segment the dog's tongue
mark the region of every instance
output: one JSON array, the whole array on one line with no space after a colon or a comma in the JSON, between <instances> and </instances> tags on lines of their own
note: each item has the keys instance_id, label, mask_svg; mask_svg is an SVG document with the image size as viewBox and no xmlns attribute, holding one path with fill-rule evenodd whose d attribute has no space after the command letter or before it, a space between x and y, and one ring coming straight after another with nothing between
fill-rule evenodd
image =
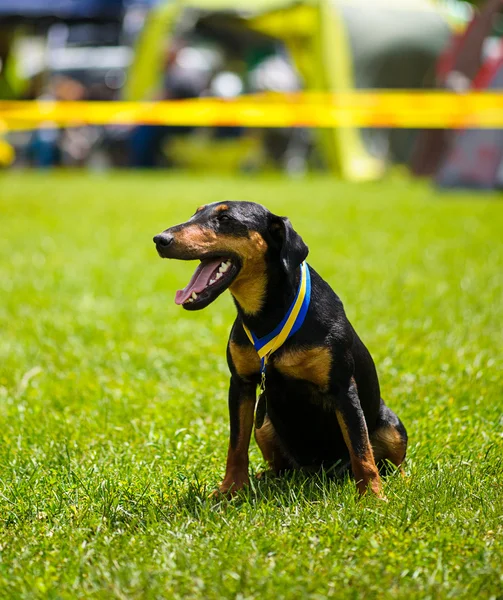
<instances>
[{"instance_id":1,"label":"dog's tongue","mask_svg":"<svg viewBox=\"0 0 503 600\"><path fill-rule=\"evenodd\" d=\"M219 266L221 262L221 258L209 261L201 262L197 268L187 286L182 290L177 290L175 298L175 304L180 305L187 301L191 296L193 292L199 293L205 289L208 285L212 274Z\"/></svg>"}]
</instances>

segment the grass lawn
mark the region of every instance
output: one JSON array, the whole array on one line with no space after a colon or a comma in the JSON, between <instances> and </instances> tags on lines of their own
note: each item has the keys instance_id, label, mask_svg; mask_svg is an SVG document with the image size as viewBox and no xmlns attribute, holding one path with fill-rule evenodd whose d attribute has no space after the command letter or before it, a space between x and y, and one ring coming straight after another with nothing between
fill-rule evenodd
<instances>
[{"instance_id":1,"label":"grass lawn","mask_svg":"<svg viewBox=\"0 0 503 600\"><path fill-rule=\"evenodd\" d=\"M120 174L114 175L6 173L0 176L0 597L11 598L385 598L503 598L503 375L502 371L503 295L503 206L498 196L439 195L424 185L397 178L381 184L350 185L322 177L304 180ZM228 293L204 311L190 314L174 304L174 291L188 282L193 265L159 260L151 240L154 233L189 217L198 205L222 199L255 200L290 218L311 248L309 260L342 297L349 318L375 358L384 398L403 420L411 437L406 480L394 475L384 483L388 504L369 497L358 500L352 480L334 481L296 475L283 479L254 480L251 488L230 502L207 500L223 474L228 439L226 341L235 311ZM255 473L264 465L253 441L250 466Z\"/></svg>"}]
</instances>

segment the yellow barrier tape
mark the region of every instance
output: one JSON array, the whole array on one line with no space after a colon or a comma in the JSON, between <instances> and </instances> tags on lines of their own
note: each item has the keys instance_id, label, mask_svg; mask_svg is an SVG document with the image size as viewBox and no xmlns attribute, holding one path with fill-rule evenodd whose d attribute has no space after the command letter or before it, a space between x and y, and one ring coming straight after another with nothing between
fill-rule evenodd
<instances>
[{"instance_id":1,"label":"yellow barrier tape","mask_svg":"<svg viewBox=\"0 0 503 600\"><path fill-rule=\"evenodd\" d=\"M156 125L269 127L304 127L315 128L348 127L439 128L503 128L503 93L473 92L462 94L439 91L365 91L337 94L307 92L288 95L272 94L245 96L231 100L209 98L177 101L145 102L100 102L0 101L0 125L9 130L54 126L111 125L115 124L130 125L147 124Z\"/></svg>"}]
</instances>

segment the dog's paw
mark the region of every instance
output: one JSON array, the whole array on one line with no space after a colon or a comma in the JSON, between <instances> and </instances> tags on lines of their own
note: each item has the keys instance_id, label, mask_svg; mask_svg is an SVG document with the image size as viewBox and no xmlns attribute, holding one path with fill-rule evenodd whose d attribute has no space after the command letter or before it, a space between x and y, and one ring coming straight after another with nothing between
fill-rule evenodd
<instances>
[{"instance_id":1,"label":"dog's paw","mask_svg":"<svg viewBox=\"0 0 503 600\"><path fill-rule=\"evenodd\" d=\"M374 497L381 502L388 503L389 501L386 495L384 494L382 490L377 493L372 492L372 496Z\"/></svg>"},{"instance_id":2,"label":"dog's paw","mask_svg":"<svg viewBox=\"0 0 503 600\"><path fill-rule=\"evenodd\" d=\"M211 500L217 500L222 498L222 494L219 489L215 489L209 494L208 499Z\"/></svg>"},{"instance_id":3,"label":"dog's paw","mask_svg":"<svg viewBox=\"0 0 503 600\"><path fill-rule=\"evenodd\" d=\"M368 493L380 499L387 501L384 495L382 488L382 483L380 478L377 474L375 477L370 478L366 480L360 480L356 482L357 489L361 497L365 496Z\"/></svg>"},{"instance_id":4,"label":"dog's paw","mask_svg":"<svg viewBox=\"0 0 503 600\"><path fill-rule=\"evenodd\" d=\"M239 491L245 487L249 485L249 477L243 478L234 478L230 480L225 479L219 487L211 493L210 498L218 499L223 496L232 497Z\"/></svg>"},{"instance_id":5,"label":"dog's paw","mask_svg":"<svg viewBox=\"0 0 503 600\"><path fill-rule=\"evenodd\" d=\"M359 491L359 498L361 499L368 496L375 498L380 501L385 502L383 503L388 503L389 501L388 499L381 489L377 490L373 489L370 486L367 490L363 491L364 492Z\"/></svg>"}]
</instances>

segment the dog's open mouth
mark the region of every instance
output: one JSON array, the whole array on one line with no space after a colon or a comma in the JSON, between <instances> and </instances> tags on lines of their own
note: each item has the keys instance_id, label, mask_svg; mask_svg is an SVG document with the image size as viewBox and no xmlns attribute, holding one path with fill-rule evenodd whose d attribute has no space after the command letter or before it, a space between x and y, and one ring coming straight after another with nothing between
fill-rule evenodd
<instances>
[{"instance_id":1,"label":"dog's open mouth","mask_svg":"<svg viewBox=\"0 0 503 600\"><path fill-rule=\"evenodd\" d=\"M191 310L197 310L205 307L217 298L232 282L240 269L236 261L230 258L218 257L219 258L202 259L191 279L185 288L176 292L175 300L176 304L181 305L186 309Z\"/></svg>"}]
</instances>

